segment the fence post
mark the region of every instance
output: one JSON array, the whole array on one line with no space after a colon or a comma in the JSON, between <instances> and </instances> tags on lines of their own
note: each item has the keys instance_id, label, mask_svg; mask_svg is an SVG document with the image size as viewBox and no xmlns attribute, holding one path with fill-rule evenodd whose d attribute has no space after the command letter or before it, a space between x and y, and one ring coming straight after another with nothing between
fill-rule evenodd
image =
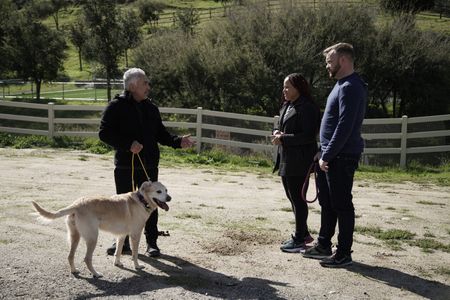
<instances>
[{"instance_id":1,"label":"fence post","mask_svg":"<svg viewBox=\"0 0 450 300\"><path fill-rule=\"evenodd\" d=\"M49 137L53 138L54 134L54 104L53 102L49 102L48 105L48 137Z\"/></svg>"},{"instance_id":2,"label":"fence post","mask_svg":"<svg viewBox=\"0 0 450 300\"><path fill-rule=\"evenodd\" d=\"M202 130L202 107L197 107L197 117L196 124L197 122L196 131L196 140L197 138L196 145L196 150L198 154L200 153L201 149Z\"/></svg>"},{"instance_id":3,"label":"fence post","mask_svg":"<svg viewBox=\"0 0 450 300\"><path fill-rule=\"evenodd\" d=\"M400 161L400 167L405 169L406 165L407 143L407 136L408 130L407 128L408 118L405 114L403 117L402 115L401 130L401 143L400 148L401 146Z\"/></svg>"},{"instance_id":4,"label":"fence post","mask_svg":"<svg viewBox=\"0 0 450 300\"><path fill-rule=\"evenodd\" d=\"M63 81L62 83L62 97L63 101L65 98L65 94L64 91L65 93L64 89L65 85Z\"/></svg>"}]
</instances>

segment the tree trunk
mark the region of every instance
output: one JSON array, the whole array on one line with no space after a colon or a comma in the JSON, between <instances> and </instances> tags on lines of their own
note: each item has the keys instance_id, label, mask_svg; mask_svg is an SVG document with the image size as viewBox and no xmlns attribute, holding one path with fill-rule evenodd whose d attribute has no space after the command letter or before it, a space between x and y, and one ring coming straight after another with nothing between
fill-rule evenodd
<instances>
[{"instance_id":1,"label":"tree trunk","mask_svg":"<svg viewBox=\"0 0 450 300\"><path fill-rule=\"evenodd\" d=\"M396 94L397 94L395 89L394 88L393 95L393 111L392 115L395 119L396 115L396 103L397 99L396 98Z\"/></svg>"},{"instance_id":2,"label":"tree trunk","mask_svg":"<svg viewBox=\"0 0 450 300\"><path fill-rule=\"evenodd\" d=\"M40 96L41 84L41 80L39 79L35 79L36 96L36 100L40 100Z\"/></svg>"},{"instance_id":3,"label":"tree trunk","mask_svg":"<svg viewBox=\"0 0 450 300\"><path fill-rule=\"evenodd\" d=\"M111 86L110 81L111 81L110 77L110 73L111 72L107 71L107 98L109 103L111 100Z\"/></svg>"},{"instance_id":4,"label":"tree trunk","mask_svg":"<svg viewBox=\"0 0 450 300\"><path fill-rule=\"evenodd\" d=\"M125 65L128 69L128 60L127 49L125 49Z\"/></svg>"},{"instance_id":5,"label":"tree trunk","mask_svg":"<svg viewBox=\"0 0 450 300\"><path fill-rule=\"evenodd\" d=\"M78 52L79 56L79 70L81 71L83 70L82 65L82 57L81 50L80 48Z\"/></svg>"}]
</instances>

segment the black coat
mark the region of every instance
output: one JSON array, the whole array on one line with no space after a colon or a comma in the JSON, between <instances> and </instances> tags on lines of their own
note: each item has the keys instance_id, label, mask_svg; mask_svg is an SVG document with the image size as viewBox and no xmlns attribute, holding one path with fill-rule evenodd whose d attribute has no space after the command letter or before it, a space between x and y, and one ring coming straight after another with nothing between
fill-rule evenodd
<instances>
[{"instance_id":1,"label":"black coat","mask_svg":"<svg viewBox=\"0 0 450 300\"><path fill-rule=\"evenodd\" d=\"M125 92L124 94L118 95L108 104L103 113L100 126L99 135L100 140L111 146L115 149L115 157L114 162L117 168L131 168L131 163L132 153L130 150L132 144L135 140L143 145L143 149L139 154L146 168L157 168L159 163L160 153L158 143L175 148L181 148L181 137L171 135L166 129L162 122L159 110L148 98L139 103L135 101L129 92ZM135 167L141 169L139 159L135 156Z\"/></svg>"},{"instance_id":2,"label":"black coat","mask_svg":"<svg viewBox=\"0 0 450 300\"><path fill-rule=\"evenodd\" d=\"M306 176L307 171L312 162L314 157L318 150L316 138L318 133L320 121L320 111L317 105L305 98L301 97L293 102L293 107L285 118L284 115L287 109L289 102L285 102L280 110L280 117L277 129L285 133L281 140L282 145L278 146L278 152L276 161L274 171L279 170L278 174L281 176Z\"/></svg>"}]
</instances>

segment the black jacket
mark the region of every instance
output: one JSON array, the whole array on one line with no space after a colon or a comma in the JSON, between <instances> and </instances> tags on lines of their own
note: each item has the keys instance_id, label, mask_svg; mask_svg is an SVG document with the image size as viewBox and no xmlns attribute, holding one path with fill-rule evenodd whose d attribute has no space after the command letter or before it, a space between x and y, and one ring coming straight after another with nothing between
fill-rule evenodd
<instances>
[{"instance_id":1,"label":"black jacket","mask_svg":"<svg viewBox=\"0 0 450 300\"><path fill-rule=\"evenodd\" d=\"M284 132L282 139L282 145L278 146L278 152L276 161L274 171L279 170L278 174L281 176L306 176L307 171L313 160L314 156L317 152L318 148L316 139L318 132L320 121L320 110L313 102L303 97L301 97L293 102L293 107L288 113L288 115L284 116L286 112L289 102L285 102L280 110L280 117L278 126L278 130Z\"/></svg>"},{"instance_id":2,"label":"black jacket","mask_svg":"<svg viewBox=\"0 0 450 300\"><path fill-rule=\"evenodd\" d=\"M181 148L181 137L171 135L166 129L162 122L159 110L149 99L144 100L139 103L135 101L129 92L125 92L123 95L118 95L108 104L103 113L100 126L99 135L100 140L111 146L115 149L115 157L114 162L117 168L131 168L131 162L132 154L130 150L132 142L136 140L143 145L143 149L139 154L146 168L157 168L159 163L160 153L158 143L175 148ZM138 158L135 156L135 167L141 170L141 165Z\"/></svg>"}]
</instances>

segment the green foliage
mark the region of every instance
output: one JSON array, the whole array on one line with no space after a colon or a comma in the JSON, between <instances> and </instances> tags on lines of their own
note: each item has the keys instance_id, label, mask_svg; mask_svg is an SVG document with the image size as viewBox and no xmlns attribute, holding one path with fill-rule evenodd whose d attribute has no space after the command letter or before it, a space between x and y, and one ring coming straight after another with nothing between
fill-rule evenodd
<instances>
[{"instance_id":1,"label":"green foliage","mask_svg":"<svg viewBox=\"0 0 450 300\"><path fill-rule=\"evenodd\" d=\"M58 72L62 70L65 57L66 42L63 37L55 30L49 28L40 22L36 15L25 9L21 14L17 15L14 25L10 28L8 45L13 52L12 59L12 68L20 78L27 80L32 79L36 86L36 98L40 99L40 89L42 81L53 80L58 77Z\"/></svg>"},{"instance_id":2,"label":"green foliage","mask_svg":"<svg viewBox=\"0 0 450 300\"><path fill-rule=\"evenodd\" d=\"M77 138L64 136L51 138L46 136L28 135L17 135L5 133L0 133L0 147L10 147L18 149L31 148L69 148L88 151L92 153L101 154L105 154L111 152L113 149L96 138Z\"/></svg>"},{"instance_id":3,"label":"green foliage","mask_svg":"<svg viewBox=\"0 0 450 300\"><path fill-rule=\"evenodd\" d=\"M163 11L166 6L164 3L156 1L148 0L139 0L136 4L137 8L139 12L139 15L143 22L151 23L152 22L159 20L159 14Z\"/></svg>"},{"instance_id":4,"label":"green foliage","mask_svg":"<svg viewBox=\"0 0 450 300\"><path fill-rule=\"evenodd\" d=\"M191 8L182 9L177 11L175 20L177 25L185 34L189 35L193 35L194 33L194 27L198 25L200 21L200 16L197 9L190 7Z\"/></svg>"}]
</instances>

